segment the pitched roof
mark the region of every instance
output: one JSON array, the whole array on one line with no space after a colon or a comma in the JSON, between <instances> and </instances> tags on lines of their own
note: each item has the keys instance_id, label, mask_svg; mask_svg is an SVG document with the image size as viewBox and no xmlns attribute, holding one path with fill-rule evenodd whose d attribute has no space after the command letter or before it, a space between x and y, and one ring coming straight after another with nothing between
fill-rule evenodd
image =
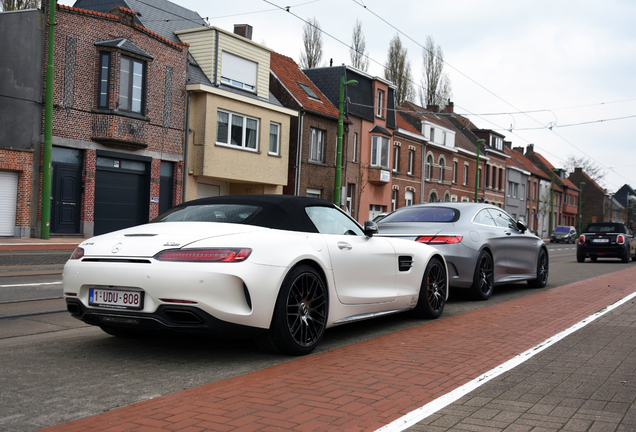
<instances>
[{"instance_id":1,"label":"pitched roof","mask_svg":"<svg viewBox=\"0 0 636 432\"><path fill-rule=\"evenodd\" d=\"M329 100L301 70L293 59L278 53L272 51L270 61L270 68L272 72L285 88L294 98L302 108L303 110L319 114L328 117L337 119L339 115L338 110Z\"/></svg>"},{"instance_id":2,"label":"pitched roof","mask_svg":"<svg viewBox=\"0 0 636 432\"><path fill-rule=\"evenodd\" d=\"M118 6L124 7L136 12L135 22L141 25L151 31L175 43L180 43L180 41L174 32L180 30L185 30L208 26L207 22L196 12L185 8L167 0L152 0L152 2L136 0L77 0L73 7L96 11L107 14L114 8Z\"/></svg>"},{"instance_id":3,"label":"pitched roof","mask_svg":"<svg viewBox=\"0 0 636 432\"><path fill-rule=\"evenodd\" d=\"M526 157L519 151L515 149L511 149L505 148L506 153L512 157L509 159L513 159L519 163L528 171L533 175L541 178L545 180L550 181L550 177L542 170L534 164L531 160Z\"/></svg>"},{"instance_id":4,"label":"pitched roof","mask_svg":"<svg viewBox=\"0 0 636 432\"><path fill-rule=\"evenodd\" d=\"M397 117L396 115L398 129L399 128L414 134L421 135L420 131L419 131L404 118L402 112L406 111L407 109L401 106L397 106ZM421 139L424 139L423 135Z\"/></svg>"}]
</instances>

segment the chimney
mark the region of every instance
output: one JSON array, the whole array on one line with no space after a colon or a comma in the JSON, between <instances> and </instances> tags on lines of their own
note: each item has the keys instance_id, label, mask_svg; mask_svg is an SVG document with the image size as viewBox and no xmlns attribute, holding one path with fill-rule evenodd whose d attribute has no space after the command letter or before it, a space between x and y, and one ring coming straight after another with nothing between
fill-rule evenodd
<instances>
[{"instance_id":1,"label":"chimney","mask_svg":"<svg viewBox=\"0 0 636 432\"><path fill-rule=\"evenodd\" d=\"M426 111L430 111L434 113L438 113L439 111L439 105L427 105L426 109L428 110Z\"/></svg>"},{"instance_id":2,"label":"chimney","mask_svg":"<svg viewBox=\"0 0 636 432\"><path fill-rule=\"evenodd\" d=\"M449 100L446 106L446 112L450 113L454 113L454 104L453 102Z\"/></svg>"},{"instance_id":3,"label":"chimney","mask_svg":"<svg viewBox=\"0 0 636 432\"><path fill-rule=\"evenodd\" d=\"M242 36L250 40L252 40L252 26L245 24L235 24L234 27L234 33L238 35Z\"/></svg>"},{"instance_id":4,"label":"chimney","mask_svg":"<svg viewBox=\"0 0 636 432\"><path fill-rule=\"evenodd\" d=\"M521 147L515 147L512 149L518 152L521 153L522 156L524 153L524 148L520 146Z\"/></svg>"},{"instance_id":5,"label":"chimney","mask_svg":"<svg viewBox=\"0 0 636 432\"><path fill-rule=\"evenodd\" d=\"M121 6L118 6L110 10L110 14L114 15L119 17L121 23L128 26L132 27L134 24L134 19L136 14L137 13L129 9Z\"/></svg>"},{"instance_id":6,"label":"chimney","mask_svg":"<svg viewBox=\"0 0 636 432\"><path fill-rule=\"evenodd\" d=\"M528 144L526 148L526 154L530 153L534 153L534 144Z\"/></svg>"}]
</instances>

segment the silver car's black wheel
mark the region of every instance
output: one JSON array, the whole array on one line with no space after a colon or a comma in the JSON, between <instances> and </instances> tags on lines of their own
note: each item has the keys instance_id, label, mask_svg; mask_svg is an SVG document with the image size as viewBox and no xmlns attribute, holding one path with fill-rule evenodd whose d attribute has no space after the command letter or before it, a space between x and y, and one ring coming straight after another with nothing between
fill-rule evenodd
<instances>
[{"instance_id":1,"label":"silver car's black wheel","mask_svg":"<svg viewBox=\"0 0 636 432\"><path fill-rule=\"evenodd\" d=\"M270 330L258 342L260 347L266 350L291 355L304 355L310 353L318 344L322 338L326 327L328 310L328 298L326 285L320 275L310 266L302 265L293 269L285 278L278 297Z\"/></svg>"},{"instance_id":2,"label":"silver car's black wheel","mask_svg":"<svg viewBox=\"0 0 636 432\"><path fill-rule=\"evenodd\" d=\"M533 288L542 288L546 286L549 274L549 260L547 252L545 249L541 249L537 262L537 272L536 279L528 280L528 285Z\"/></svg>"},{"instance_id":3,"label":"silver car's black wheel","mask_svg":"<svg viewBox=\"0 0 636 432\"><path fill-rule=\"evenodd\" d=\"M427 265L420 290L419 300L414 310L415 314L420 317L430 319L438 318L442 313L444 308L447 295L447 276L446 269L442 262L439 258L432 258Z\"/></svg>"},{"instance_id":4,"label":"silver car's black wheel","mask_svg":"<svg viewBox=\"0 0 636 432\"><path fill-rule=\"evenodd\" d=\"M488 300L492 294L494 289L494 266L492 256L486 251L482 251L478 257L473 280L473 284L471 287L471 292L474 298L478 300Z\"/></svg>"}]
</instances>

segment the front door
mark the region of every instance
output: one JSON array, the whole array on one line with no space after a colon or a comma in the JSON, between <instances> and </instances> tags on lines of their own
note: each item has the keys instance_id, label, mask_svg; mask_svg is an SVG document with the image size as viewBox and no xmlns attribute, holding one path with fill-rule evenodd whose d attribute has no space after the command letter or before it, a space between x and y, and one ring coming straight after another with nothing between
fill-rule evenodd
<instances>
[{"instance_id":1,"label":"front door","mask_svg":"<svg viewBox=\"0 0 636 432\"><path fill-rule=\"evenodd\" d=\"M81 198L82 166L80 165L61 163L52 163L53 173L51 217L51 222L52 232L62 234L75 234L79 233L80 220Z\"/></svg>"}]
</instances>

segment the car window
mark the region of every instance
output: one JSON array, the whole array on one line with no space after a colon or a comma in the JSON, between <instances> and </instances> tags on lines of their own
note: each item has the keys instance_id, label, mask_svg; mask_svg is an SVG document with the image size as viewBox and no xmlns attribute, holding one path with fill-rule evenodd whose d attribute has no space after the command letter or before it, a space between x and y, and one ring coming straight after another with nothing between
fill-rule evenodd
<instances>
[{"instance_id":1,"label":"car window","mask_svg":"<svg viewBox=\"0 0 636 432\"><path fill-rule=\"evenodd\" d=\"M306 213L321 234L350 235L365 235L359 225L342 212L334 208L318 206L306 207Z\"/></svg>"},{"instance_id":2,"label":"car window","mask_svg":"<svg viewBox=\"0 0 636 432\"><path fill-rule=\"evenodd\" d=\"M496 224L499 227L518 230L516 222L506 213L500 210L494 209L487 209L491 213Z\"/></svg>"},{"instance_id":3,"label":"car window","mask_svg":"<svg viewBox=\"0 0 636 432\"><path fill-rule=\"evenodd\" d=\"M626 233L626 228L624 225L612 223L605 224L590 224L585 231L593 233Z\"/></svg>"},{"instance_id":4,"label":"car window","mask_svg":"<svg viewBox=\"0 0 636 432\"><path fill-rule=\"evenodd\" d=\"M474 223L483 225L492 226L496 226L496 224L492 216L488 211L487 209L481 209L483 210L479 211L473 220Z\"/></svg>"},{"instance_id":5,"label":"car window","mask_svg":"<svg viewBox=\"0 0 636 432\"><path fill-rule=\"evenodd\" d=\"M207 205L190 205L182 207L177 207L172 209L156 218L153 222L211 222L234 223L248 223L248 220L260 211L261 207L252 205L234 204L209 204Z\"/></svg>"},{"instance_id":6,"label":"car window","mask_svg":"<svg viewBox=\"0 0 636 432\"><path fill-rule=\"evenodd\" d=\"M459 210L446 207L434 207L411 207L391 213L381 220L382 223L397 222L454 222L458 220L460 215Z\"/></svg>"},{"instance_id":7,"label":"car window","mask_svg":"<svg viewBox=\"0 0 636 432\"><path fill-rule=\"evenodd\" d=\"M554 232L559 233L567 233L571 231L568 227L565 227L559 226L554 229Z\"/></svg>"}]
</instances>

